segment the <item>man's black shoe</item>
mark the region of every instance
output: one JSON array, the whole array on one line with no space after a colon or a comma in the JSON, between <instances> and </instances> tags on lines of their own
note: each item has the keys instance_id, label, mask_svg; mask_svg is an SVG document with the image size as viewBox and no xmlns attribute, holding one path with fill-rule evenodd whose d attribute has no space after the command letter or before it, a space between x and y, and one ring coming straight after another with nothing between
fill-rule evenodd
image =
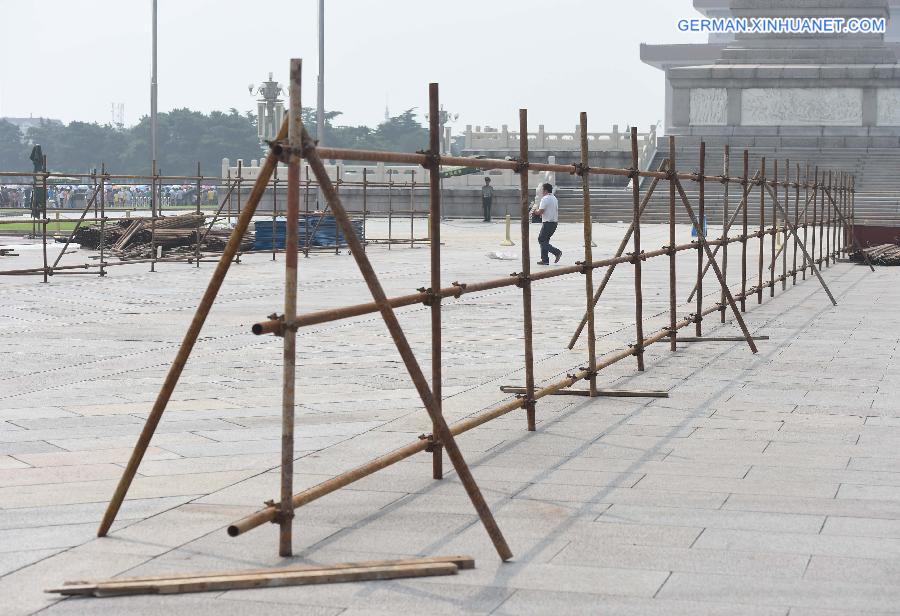
<instances>
[{"instance_id":1,"label":"man's black shoe","mask_svg":"<svg viewBox=\"0 0 900 616\"><path fill-rule=\"evenodd\" d=\"M549 262L539 261L536 263L539 265L545 265L543 266L549 265Z\"/></svg>"},{"instance_id":2,"label":"man's black shoe","mask_svg":"<svg viewBox=\"0 0 900 616\"><path fill-rule=\"evenodd\" d=\"M556 256L555 254L555 259L554 263L558 263L559 262L562 255L562 251L560 251Z\"/></svg>"}]
</instances>

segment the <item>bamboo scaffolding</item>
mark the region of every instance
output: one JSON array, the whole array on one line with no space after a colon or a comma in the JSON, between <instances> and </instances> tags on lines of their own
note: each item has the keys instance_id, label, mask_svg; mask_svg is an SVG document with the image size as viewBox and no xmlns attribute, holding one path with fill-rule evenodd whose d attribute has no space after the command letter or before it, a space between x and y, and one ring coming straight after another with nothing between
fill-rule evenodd
<instances>
[{"instance_id":1,"label":"bamboo scaffolding","mask_svg":"<svg viewBox=\"0 0 900 616\"><path fill-rule=\"evenodd\" d=\"M767 338L752 335L742 315L749 293L762 297L762 252L757 286L747 289L747 240L757 236L763 249L765 235L773 235L772 264L769 285L774 293L775 236L779 231L778 214L800 248L812 271L834 300L779 198L777 172L772 181L766 180L764 159L754 181L749 176L749 152L744 150L743 176L730 177L727 149L722 176L708 177L705 170L705 147L701 148L699 173L677 173L675 140L670 136L668 158L653 172L638 169L637 132L631 129L632 163L629 169L610 169L588 166L586 113L580 115L581 158L579 163L560 165L529 162L528 140L522 139L517 160L475 159L439 155L439 109L437 84L429 85L429 151L411 154L317 147L295 115L293 89L299 78L299 61L293 61L291 112L270 150L236 225L152 409L98 531L101 536L109 531L232 261L237 254L239 242L271 181L278 160L288 161L288 237L285 255L285 314L253 325L253 334L271 333L284 337L284 381L280 499L229 526L228 533L233 537L272 520L280 525L279 552L290 555L290 523L296 509L419 452L432 452L432 477L442 478L442 449L446 451L501 560L508 560L512 554L457 446L455 437L512 411L525 410L528 430L536 430L535 403L546 395L662 395L666 392L611 391L597 389L597 372L633 356L642 370L644 349L666 339L674 351L679 330L694 325L699 336L682 338L683 342L745 340L752 353L758 352L754 341ZM417 440L298 493L291 494L293 470L293 401L297 328L379 312L431 420L432 431ZM388 298L352 226L350 217L321 159L411 162L429 170L430 287L413 294ZM513 285L522 289L525 386L513 388L517 397L448 425L441 411L441 301ZM440 166L462 163L481 169L511 169L520 175L522 270L504 278L441 287L440 202ZM299 158L304 157L367 285L374 301L296 315L297 252L296 223L299 213ZM532 295L534 283L577 273L585 277L585 324L588 330L587 367L536 388L532 342ZM538 170L569 171L581 176L584 261L531 273L528 172ZM633 220L614 257L596 260L592 252L590 174L604 174L631 177ZM635 274L635 343L597 358L595 307L616 265L632 262ZM670 286L667 325L646 338L643 332L641 264L649 258L668 256ZM419 304L429 307L431 320L431 378L428 382L396 317L394 309ZM669 243L656 251L641 249L641 215L659 181L669 181ZM698 250L696 312L685 318L677 318L675 261L678 251ZM719 239L708 240L705 230L705 181L725 183L723 231ZM701 337L700 321L708 314L730 310L742 337ZM725 276L728 243L742 243L740 286L732 291ZM676 198L687 213L697 235L697 241L676 245ZM748 201L751 183L760 186L760 230L748 234ZM711 268L718 283L719 301L704 307L702 277ZM701 187L698 217L686 194L681 180L697 182ZM742 186L742 202L732 213L728 208L728 186L733 183ZM772 228L765 227L765 192L773 197ZM743 213L743 232L737 236L727 234L739 213ZM608 267L599 289L593 290L593 269ZM527 111L519 111L519 134L527 135ZM394 213L390 199L394 176L389 170L389 226ZM653 178L642 201L640 178ZM799 219L799 187L796 183L794 219ZM588 390L568 389L581 380L588 380ZM807 204L816 204L818 176ZM721 268L712 246L724 250ZM830 189L824 190L835 210L841 216ZM633 239L633 253L623 254L629 239ZM852 226L852 182L850 178L850 221ZM362 185L365 191L369 183L364 171ZM784 258L782 284L788 275ZM787 176L783 198L789 199ZM371 215L364 206L363 217Z\"/></svg>"}]
</instances>

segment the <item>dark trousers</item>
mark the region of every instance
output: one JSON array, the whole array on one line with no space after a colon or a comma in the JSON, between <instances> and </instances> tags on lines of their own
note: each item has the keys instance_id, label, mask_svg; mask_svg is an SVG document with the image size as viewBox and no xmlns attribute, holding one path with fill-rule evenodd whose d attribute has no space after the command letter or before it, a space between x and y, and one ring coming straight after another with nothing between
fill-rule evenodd
<instances>
[{"instance_id":1,"label":"dark trousers","mask_svg":"<svg viewBox=\"0 0 900 616\"><path fill-rule=\"evenodd\" d=\"M550 239L556 231L558 223L556 222L543 222L538 238L541 252L541 261L546 263L548 260L548 253L552 253L556 256L561 255L561 251L550 244Z\"/></svg>"},{"instance_id":2,"label":"dark trousers","mask_svg":"<svg viewBox=\"0 0 900 616\"><path fill-rule=\"evenodd\" d=\"M491 221L491 216L492 198L488 197L483 197L482 199L483 203L483 207L484 221Z\"/></svg>"}]
</instances>

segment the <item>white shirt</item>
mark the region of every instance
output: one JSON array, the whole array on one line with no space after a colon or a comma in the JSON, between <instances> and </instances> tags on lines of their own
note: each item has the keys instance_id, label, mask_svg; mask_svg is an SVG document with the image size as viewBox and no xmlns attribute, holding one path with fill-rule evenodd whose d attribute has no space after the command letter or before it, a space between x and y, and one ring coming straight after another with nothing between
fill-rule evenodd
<instances>
[{"instance_id":1,"label":"white shirt","mask_svg":"<svg viewBox=\"0 0 900 616\"><path fill-rule=\"evenodd\" d=\"M539 209L543 210L542 218L542 222L558 222L559 212L559 206L557 198L552 194L542 196L538 210Z\"/></svg>"}]
</instances>

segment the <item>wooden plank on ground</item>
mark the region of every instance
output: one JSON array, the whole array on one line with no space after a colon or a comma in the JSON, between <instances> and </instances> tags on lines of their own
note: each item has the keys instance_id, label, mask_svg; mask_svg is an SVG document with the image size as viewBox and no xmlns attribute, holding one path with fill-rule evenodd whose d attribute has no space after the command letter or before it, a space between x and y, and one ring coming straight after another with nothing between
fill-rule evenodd
<instances>
[{"instance_id":1,"label":"wooden plank on ground","mask_svg":"<svg viewBox=\"0 0 900 616\"><path fill-rule=\"evenodd\" d=\"M394 579L454 574L460 569L474 568L474 560L469 557L459 556L455 557L441 557L388 561L371 561L323 566L303 566L245 571L131 578L101 580L86 582L67 582L64 586L45 591L51 593L104 597L109 596L143 594L167 594L267 587Z\"/></svg>"}]
</instances>

